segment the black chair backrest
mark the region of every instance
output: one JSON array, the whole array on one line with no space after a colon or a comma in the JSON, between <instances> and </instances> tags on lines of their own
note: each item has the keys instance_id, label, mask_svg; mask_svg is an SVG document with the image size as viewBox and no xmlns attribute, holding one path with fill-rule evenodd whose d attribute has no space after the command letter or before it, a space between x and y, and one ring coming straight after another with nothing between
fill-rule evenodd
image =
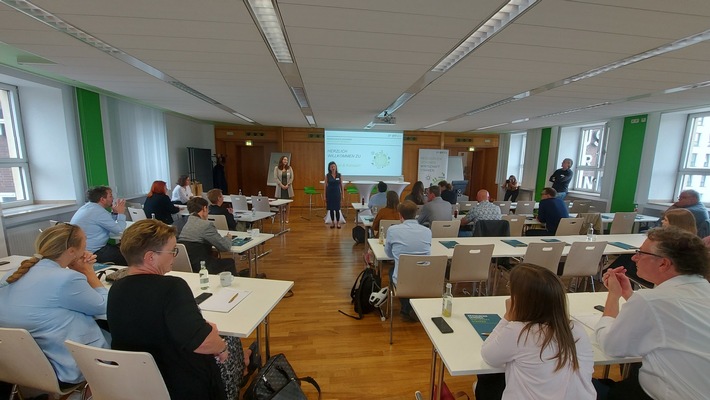
<instances>
[{"instance_id":1,"label":"black chair backrest","mask_svg":"<svg viewBox=\"0 0 710 400\"><path fill-rule=\"evenodd\" d=\"M478 220L475 224L473 235L475 237L504 237L510 236L510 226L509 221L505 220Z\"/></svg>"},{"instance_id":2,"label":"black chair backrest","mask_svg":"<svg viewBox=\"0 0 710 400\"><path fill-rule=\"evenodd\" d=\"M209 243L205 243L185 241L178 241L185 246L189 256L190 262L193 272L199 272L200 268L200 261L208 261L212 258L212 247Z\"/></svg>"}]
</instances>

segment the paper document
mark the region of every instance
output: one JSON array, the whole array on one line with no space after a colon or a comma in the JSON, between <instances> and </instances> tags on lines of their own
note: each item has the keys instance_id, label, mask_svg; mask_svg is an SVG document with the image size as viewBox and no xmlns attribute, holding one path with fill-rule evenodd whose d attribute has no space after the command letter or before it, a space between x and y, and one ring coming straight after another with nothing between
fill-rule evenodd
<instances>
[{"instance_id":1,"label":"paper document","mask_svg":"<svg viewBox=\"0 0 710 400\"><path fill-rule=\"evenodd\" d=\"M594 313L590 313L584 314L572 315L572 318L578 321L583 324L588 328L593 330L596 325L602 317L602 313L598 312Z\"/></svg>"},{"instance_id":2,"label":"paper document","mask_svg":"<svg viewBox=\"0 0 710 400\"><path fill-rule=\"evenodd\" d=\"M199 305L199 309L207 311L224 312L228 312L248 296L252 291L240 290L224 287L218 290L215 294L200 304Z\"/></svg>"}]
</instances>

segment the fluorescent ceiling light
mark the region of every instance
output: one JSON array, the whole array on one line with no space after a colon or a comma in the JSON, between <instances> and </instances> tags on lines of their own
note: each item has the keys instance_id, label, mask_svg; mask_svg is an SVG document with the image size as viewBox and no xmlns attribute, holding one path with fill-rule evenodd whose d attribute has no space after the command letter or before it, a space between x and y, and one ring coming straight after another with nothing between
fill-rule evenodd
<instances>
[{"instance_id":1,"label":"fluorescent ceiling light","mask_svg":"<svg viewBox=\"0 0 710 400\"><path fill-rule=\"evenodd\" d=\"M526 10L540 0L511 0L459 44L456 48L451 51L430 71L435 72L445 72L464 58L474 50L512 22Z\"/></svg>"},{"instance_id":2,"label":"fluorescent ceiling light","mask_svg":"<svg viewBox=\"0 0 710 400\"><path fill-rule=\"evenodd\" d=\"M293 59L281 20L273 0L244 0L253 16L258 26L261 33L267 42L275 59L281 63L293 63Z\"/></svg>"},{"instance_id":3,"label":"fluorescent ceiling light","mask_svg":"<svg viewBox=\"0 0 710 400\"><path fill-rule=\"evenodd\" d=\"M438 122L424 127L423 129L427 129L430 128L447 123L450 122L447 120L443 120L445 121L440 121Z\"/></svg>"},{"instance_id":4,"label":"fluorescent ceiling light","mask_svg":"<svg viewBox=\"0 0 710 400\"><path fill-rule=\"evenodd\" d=\"M297 102L301 108L308 108L309 104L306 96L304 88L300 87L291 87L292 94L293 94Z\"/></svg>"},{"instance_id":5,"label":"fluorescent ceiling light","mask_svg":"<svg viewBox=\"0 0 710 400\"><path fill-rule=\"evenodd\" d=\"M307 120L310 125L316 125L314 117L311 115L305 115L306 120Z\"/></svg>"},{"instance_id":6,"label":"fluorescent ceiling light","mask_svg":"<svg viewBox=\"0 0 710 400\"><path fill-rule=\"evenodd\" d=\"M473 130L473 131L477 131L482 130L493 128L501 126L508 125L509 123L505 122L507 123L503 123L487 126L478 128Z\"/></svg>"}]
</instances>

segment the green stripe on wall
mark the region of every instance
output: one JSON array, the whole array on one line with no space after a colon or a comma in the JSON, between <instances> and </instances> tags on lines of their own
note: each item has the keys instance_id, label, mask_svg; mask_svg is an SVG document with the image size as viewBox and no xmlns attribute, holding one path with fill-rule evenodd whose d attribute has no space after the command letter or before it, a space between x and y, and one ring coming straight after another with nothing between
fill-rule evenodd
<instances>
[{"instance_id":1,"label":"green stripe on wall","mask_svg":"<svg viewBox=\"0 0 710 400\"><path fill-rule=\"evenodd\" d=\"M541 138L539 156L537 175L534 198L538 202L541 198L540 194L546 186L548 175L546 170L549 158L551 135L551 128L543 128L541 134Z\"/></svg>"},{"instance_id":2,"label":"green stripe on wall","mask_svg":"<svg viewBox=\"0 0 710 400\"><path fill-rule=\"evenodd\" d=\"M109 184L108 177L103 134L103 129L101 117L101 110L99 94L80 88L76 88L77 102L84 160L87 179L87 183L89 187Z\"/></svg>"},{"instance_id":3,"label":"green stripe on wall","mask_svg":"<svg viewBox=\"0 0 710 400\"><path fill-rule=\"evenodd\" d=\"M611 212L618 212L633 211L634 207L634 199L636 191L647 122L647 115L625 117L622 134L622 138L619 155L611 206Z\"/></svg>"}]
</instances>

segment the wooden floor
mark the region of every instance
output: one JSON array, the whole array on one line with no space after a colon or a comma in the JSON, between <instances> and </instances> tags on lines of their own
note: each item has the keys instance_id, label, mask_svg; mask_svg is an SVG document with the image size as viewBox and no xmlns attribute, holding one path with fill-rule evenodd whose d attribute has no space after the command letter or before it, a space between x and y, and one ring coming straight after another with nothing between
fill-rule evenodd
<instances>
[{"instance_id":1,"label":"wooden floor","mask_svg":"<svg viewBox=\"0 0 710 400\"><path fill-rule=\"evenodd\" d=\"M289 225L291 231L268 242L266 248L273 251L259 260L259 270L267 274L269 279L294 280L294 297L283 299L270 315L271 355L281 352L285 354L299 376L313 376L321 386L324 400L365 399L414 399L414 393L419 389L427 398L432 350L430 341L419 323L404 322L398 315L398 305L395 300L394 345L389 345L389 321L382 322L376 313L367 314L362 321L343 316L338 310L353 313L349 294L355 278L364 266L362 254L367 250L366 244L355 244L351 236L354 214L352 210L347 213L348 223L341 229L331 229L323 223L322 211L313 211L309 221L308 209L292 209ZM463 391L473 398L472 385L476 377L451 377L445 374L445 380L452 392ZM308 384L303 384L307 394L315 399L315 390L310 390ZM268 221L262 229L267 232L272 228ZM600 376L602 370L598 367L596 376Z\"/></svg>"}]
</instances>

